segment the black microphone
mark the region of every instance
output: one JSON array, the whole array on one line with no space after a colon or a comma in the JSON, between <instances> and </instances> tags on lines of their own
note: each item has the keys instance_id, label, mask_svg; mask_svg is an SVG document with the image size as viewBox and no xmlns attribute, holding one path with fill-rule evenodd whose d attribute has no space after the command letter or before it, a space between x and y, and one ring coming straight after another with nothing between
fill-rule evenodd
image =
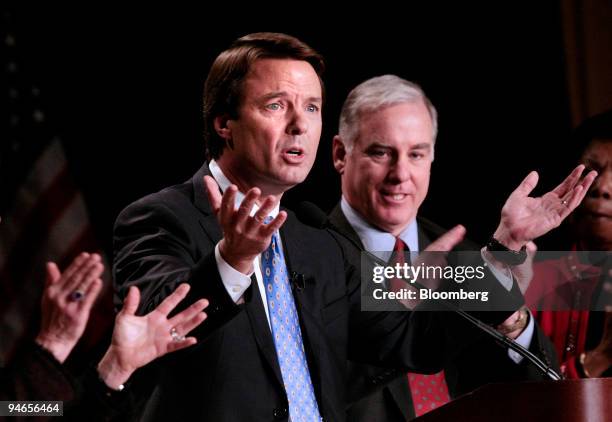
<instances>
[{"instance_id":1,"label":"black microphone","mask_svg":"<svg viewBox=\"0 0 612 422\"><path fill-rule=\"evenodd\" d=\"M307 201L302 201L298 206L296 210L296 215L299 220L303 223L309 226L316 228L321 229L325 228L328 224L328 218L326 214L317 206L311 202Z\"/></svg>"},{"instance_id":2,"label":"black microphone","mask_svg":"<svg viewBox=\"0 0 612 422\"><path fill-rule=\"evenodd\" d=\"M294 271L292 271L290 279L291 278L292 283L295 287L297 291L302 291L305 287L306 282L304 274L301 274Z\"/></svg>"},{"instance_id":3,"label":"black microphone","mask_svg":"<svg viewBox=\"0 0 612 422\"><path fill-rule=\"evenodd\" d=\"M561 376L548 365L526 348L512 339L507 337L449 301L445 300L437 300L451 311L454 312L488 335L495 339L495 344L511 349L516 352L537 368L551 380L560 380ZM388 264L368 251L363 250L361 246L356 243L339 230L335 229L324 212L316 205L307 201L300 203L296 211L297 218L303 223L319 229L327 229L332 233L341 236L348 241L364 252L373 260L383 266ZM426 287L415 281L413 286L419 289L426 289Z\"/></svg>"}]
</instances>

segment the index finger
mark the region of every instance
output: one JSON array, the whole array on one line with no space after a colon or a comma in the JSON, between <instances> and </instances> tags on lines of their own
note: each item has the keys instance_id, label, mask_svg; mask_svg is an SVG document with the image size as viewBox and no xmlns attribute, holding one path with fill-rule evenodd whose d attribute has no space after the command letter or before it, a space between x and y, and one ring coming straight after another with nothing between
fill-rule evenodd
<instances>
[{"instance_id":1,"label":"index finger","mask_svg":"<svg viewBox=\"0 0 612 422\"><path fill-rule=\"evenodd\" d=\"M581 164L576 167L565 180L564 180L552 191L560 197L564 197L567 193L571 191L579 180L582 173L583 173L585 166Z\"/></svg>"},{"instance_id":2,"label":"index finger","mask_svg":"<svg viewBox=\"0 0 612 422\"><path fill-rule=\"evenodd\" d=\"M271 236L277 229L278 231L287 218L287 213L284 211L280 211L276 218L275 218L267 225L262 225L260 228L260 232L264 236Z\"/></svg>"},{"instance_id":3,"label":"index finger","mask_svg":"<svg viewBox=\"0 0 612 422\"><path fill-rule=\"evenodd\" d=\"M567 206L567 214L574 210L582 201L587 193L591 185L595 179L597 175L597 171L590 171L587 175L578 185L574 187L571 193Z\"/></svg>"},{"instance_id":4,"label":"index finger","mask_svg":"<svg viewBox=\"0 0 612 422\"><path fill-rule=\"evenodd\" d=\"M163 300L155 310L161 313L166 316L185 298L187 294L190 289L190 285L186 283L181 283L173 293Z\"/></svg>"},{"instance_id":5,"label":"index finger","mask_svg":"<svg viewBox=\"0 0 612 422\"><path fill-rule=\"evenodd\" d=\"M462 241L466 233L465 227L461 225L457 225L452 229L445 233L429 245L424 251L432 251L447 252L453 249L456 245Z\"/></svg>"},{"instance_id":6,"label":"index finger","mask_svg":"<svg viewBox=\"0 0 612 422\"><path fill-rule=\"evenodd\" d=\"M70 264L61 275L64 281L70 279L73 275L79 271L89 263L91 258L90 254L86 252L81 252Z\"/></svg>"}]
</instances>

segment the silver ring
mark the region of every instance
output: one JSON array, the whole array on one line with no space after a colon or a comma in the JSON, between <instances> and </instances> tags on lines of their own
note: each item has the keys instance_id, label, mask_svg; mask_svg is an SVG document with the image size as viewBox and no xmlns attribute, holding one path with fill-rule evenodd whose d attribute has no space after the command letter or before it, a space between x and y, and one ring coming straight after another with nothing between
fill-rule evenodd
<instances>
[{"instance_id":1,"label":"silver ring","mask_svg":"<svg viewBox=\"0 0 612 422\"><path fill-rule=\"evenodd\" d=\"M173 341L178 342L185 340L185 337L179 334L178 333L175 327L172 327L170 331L170 335L171 335Z\"/></svg>"},{"instance_id":2,"label":"silver ring","mask_svg":"<svg viewBox=\"0 0 612 422\"><path fill-rule=\"evenodd\" d=\"M81 301L85 295L84 294L83 292L79 290L76 290L71 293L70 293L69 297L68 297L70 301Z\"/></svg>"}]
</instances>

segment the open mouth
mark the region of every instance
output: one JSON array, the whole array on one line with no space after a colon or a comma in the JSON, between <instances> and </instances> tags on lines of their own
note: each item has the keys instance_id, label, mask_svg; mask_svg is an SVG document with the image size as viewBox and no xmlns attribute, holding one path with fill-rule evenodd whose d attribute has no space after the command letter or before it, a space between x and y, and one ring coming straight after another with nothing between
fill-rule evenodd
<instances>
[{"instance_id":1,"label":"open mouth","mask_svg":"<svg viewBox=\"0 0 612 422\"><path fill-rule=\"evenodd\" d=\"M283 150L282 154L285 161L292 164L301 163L305 156L305 152L302 148L296 147L291 147Z\"/></svg>"}]
</instances>

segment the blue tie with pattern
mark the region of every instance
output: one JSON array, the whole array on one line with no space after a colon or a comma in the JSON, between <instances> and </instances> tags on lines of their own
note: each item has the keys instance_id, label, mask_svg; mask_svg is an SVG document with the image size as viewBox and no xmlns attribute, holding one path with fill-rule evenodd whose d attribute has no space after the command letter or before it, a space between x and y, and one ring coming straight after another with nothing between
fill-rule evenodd
<instances>
[{"instance_id":1,"label":"blue tie with pattern","mask_svg":"<svg viewBox=\"0 0 612 422\"><path fill-rule=\"evenodd\" d=\"M286 265L282 249L279 246L279 237L277 231L273 236L270 245L262 255L262 268L272 332L280 368L289 403L289 414L292 422L317 422L321 420L307 363L295 304L288 278Z\"/></svg>"}]
</instances>

